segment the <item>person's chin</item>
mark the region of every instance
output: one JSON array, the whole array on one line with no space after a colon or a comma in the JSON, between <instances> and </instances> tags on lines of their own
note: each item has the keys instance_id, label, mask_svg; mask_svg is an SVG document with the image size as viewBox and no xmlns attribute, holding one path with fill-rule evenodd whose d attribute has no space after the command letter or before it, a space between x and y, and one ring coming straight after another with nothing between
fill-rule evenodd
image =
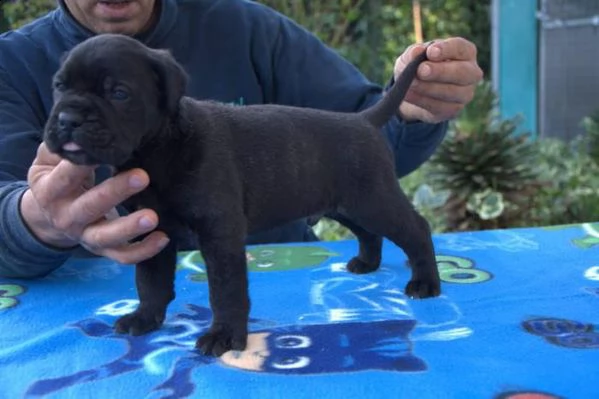
<instances>
[{"instance_id":1,"label":"person's chin","mask_svg":"<svg viewBox=\"0 0 599 399\"><path fill-rule=\"evenodd\" d=\"M106 33L113 33L118 34L133 35L143 30L146 25L148 24L141 12L137 11L120 15L116 13L112 14L103 12L101 9L96 11L95 18L94 31L99 34Z\"/></svg>"},{"instance_id":2,"label":"person's chin","mask_svg":"<svg viewBox=\"0 0 599 399\"><path fill-rule=\"evenodd\" d=\"M140 30L137 24L129 23L122 23L107 22L96 25L94 31L98 34L120 34L130 36L137 34Z\"/></svg>"}]
</instances>

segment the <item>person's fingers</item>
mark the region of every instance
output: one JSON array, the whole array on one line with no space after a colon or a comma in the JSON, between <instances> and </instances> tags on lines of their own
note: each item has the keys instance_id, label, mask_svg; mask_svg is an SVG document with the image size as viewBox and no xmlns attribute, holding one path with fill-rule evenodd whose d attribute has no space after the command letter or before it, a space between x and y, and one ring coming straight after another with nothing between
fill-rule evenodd
<instances>
[{"instance_id":1,"label":"person's fingers","mask_svg":"<svg viewBox=\"0 0 599 399\"><path fill-rule=\"evenodd\" d=\"M417 81L412 87L410 91L411 98L407 101L414 101L415 96L432 98L441 101L460 104L465 104L471 101L475 91L469 86L458 86L449 84L430 82Z\"/></svg>"},{"instance_id":2,"label":"person's fingers","mask_svg":"<svg viewBox=\"0 0 599 399\"><path fill-rule=\"evenodd\" d=\"M421 44L413 44L406 49L400 56L397 61L395 68L396 74L400 72L404 69L406 65L410 63L412 60L426 49L425 45Z\"/></svg>"},{"instance_id":3,"label":"person's fingers","mask_svg":"<svg viewBox=\"0 0 599 399\"><path fill-rule=\"evenodd\" d=\"M63 197L80 188L93 174L94 166L83 166L75 165L61 158L55 154L51 154L43 142L38 148L36 157L28 171L27 179L30 186L35 193L37 201L41 204L45 204L50 203L59 197Z\"/></svg>"},{"instance_id":4,"label":"person's fingers","mask_svg":"<svg viewBox=\"0 0 599 399\"><path fill-rule=\"evenodd\" d=\"M479 82L482 77L482 72L476 63L464 61L449 61L447 62L424 62L418 69L418 79L429 82L445 83L460 86L470 86Z\"/></svg>"},{"instance_id":5,"label":"person's fingers","mask_svg":"<svg viewBox=\"0 0 599 399\"><path fill-rule=\"evenodd\" d=\"M34 175L30 184L35 191L37 200L42 204L50 203L57 199L70 195L79 190L86 184L95 167L87 166L83 166L75 165L67 161L63 160L50 171L44 174Z\"/></svg>"},{"instance_id":6,"label":"person's fingers","mask_svg":"<svg viewBox=\"0 0 599 399\"><path fill-rule=\"evenodd\" d=\"M69 209L69 213L72 220L78 224L84 226L94 222L101 218L113 208L134 194L143 190L149 183L149 178L146 172L140 169L132 169L134 170L119 174L102 182L84 193L73 201Z\"/></svg>"},{"instance_id":7,"label":"person's fingers","mask_svg":"<svg viewBox=\"0 0 599 399\"><path fill-rule=\"evenodd\" d=\"M463 61L475 61L477 56L477 48L472 42L460 37L454 37L443 40L435 41L432 45L427 48L427 57L432 61L448 61L452 60Z\"/></svg>"},{"instance_id":8,"label":"person's fingers","mask_svg":"<svg viewBox=\"0 0 599 399\"><path fill-rule=\"evenodd\" d=\"M156 228L158 221L158 217L155 212L148 209L135 212L129 215L110 220L104 220L90 225L82 232L80 241L89 249L112 248L122 246L141 235L147 233Z\"/></svg>"},{"instance_id":9,"label":"person's fingers","mask_svg":"<svg viewBox=\"0 0 599 399\"><path fill-rule=\"evenodd\" d=\"M164 232L156 231L151 233L142 240L132 244L128 244L118 248L108 248L98 251L91 250L98 255L112 259L122 264L136 264L152 257L159 253L170 241Z\"/></svg>"},{"instance_id":10,"label":"person's fingers","mask_svg":"<svg viewBox=\"0 0 599 399\"><path fill-rule=\"evenodd\" d=\"M37 148L36 156L32 164L35 165L51 165L55 166L62 161L62 158L58 155L54 153L50 152L45 143L43 141Z\"/></svg>"},{"instance_id":11,"label":"person's fingers","mask_svg":"<svg viewBox=\"0 0 599 399\"><path fill-rule=\"evenodd\" d=\"M43 207L54 202L58 198L72 195L74 191L81 190L81 187L87 185L90 180L93 180L95 166L78 166L60 158L58 155L50 153L44 143L38 147L36 157L28 171L27 180L37 202Z\"/></svg>"},{"instance_id":12,"label":"person's fingers","mask_svg":"<svg viewBox=\"0 0 599 399\"><path fill-rule=\"evenodd\" d=\"M413 92L409 92L406 96L406 100L400 107L400 113L403 115L408 115L409 120L417 119L429 123L436 123L453 118L464 108L462 104L453 103L442 101L429 97L425 97Z\"/></svg>"},{"instance_id":13,"label":"person's fingers","mask_svg":"<svg viewBox=\"0 0 599 399\"><path fill-rule=\"evenodd\" d=\"M116 208L113 208L107 213L103 216L108 220L113 220L119 218L120 216Z\"/></svg>"}]
</instances>

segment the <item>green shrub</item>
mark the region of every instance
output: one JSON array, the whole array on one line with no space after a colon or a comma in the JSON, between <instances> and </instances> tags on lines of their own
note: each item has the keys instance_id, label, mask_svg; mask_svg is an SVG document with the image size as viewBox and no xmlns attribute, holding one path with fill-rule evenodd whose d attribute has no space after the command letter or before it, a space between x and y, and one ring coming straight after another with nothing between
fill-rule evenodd
<instances>
[{"instance_id":1,"label":"green shrub","mask_svg":"<svg viewBox=\"0 0 599 399\"><path fill-rule=\"evenodd\" d=\"M4 16L8 22L11 29L15 29L43 15L56 8L57 2L56 0L17 0L8 2L2 5L3 8Z\"/></svg>"},{"instance_id":2,"label":"green shrub","mask_svg":"<svg viewBox=\"0 0 599 399\"><path fill-rule=\"evenodd\" d=\"M431 167L428 176L430 183L438 189L448 192L447 200L443 205L447 230L453 231L503 228L515 225L529 219L531 202L540 184L536 149L527 135L515 133L519 123L519 118L501 119L497 113L497 98L489 81L483 81L477 87L474 98L465 108L459 117L450 123L448 135L430 160Z\"/></svg>"},{"instance_id":3,"label":"green shrub","mask_svg":"<svg viewBox=\"0 0 599 399\"><path fill-rule=\"evenodd\" d=\"M581 123L585 131L585 135L583 140L588 149L588 153L595 163L599 163L599 108L594 113L584 118Z\"/></svg>"},{"instance_id":4,"label":"green shrub","mask_svg":"<svg viewBox=\"0 0 599 399\"><path fill-rule=\"evenodd\" d=\"M538 141L537 146L540 155L539 160L542 178L545 182L538 194L537 205L533 210L533 219L531 225L545 225L566 224L599 221L599 165L589 154L584 137L579 137L571 143L566 143L558 139L543 139Z\"/></svg>"}]
</instances>

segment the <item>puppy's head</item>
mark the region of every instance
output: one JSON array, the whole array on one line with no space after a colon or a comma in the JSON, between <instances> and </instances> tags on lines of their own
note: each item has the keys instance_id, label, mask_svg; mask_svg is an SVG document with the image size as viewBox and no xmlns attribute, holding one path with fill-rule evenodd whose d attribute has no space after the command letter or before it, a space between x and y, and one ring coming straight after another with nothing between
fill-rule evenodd
<instances>
[{"instance_id":1,"label":"puppy's head","mask_svg":"<svg viewBox=\"0 0 599 399\"><path fill-rule=\"evenodd\" d=\"M113 34L102 34L84 41L69 52L53 79L54 104L45 127L44 140L49 150L77 164L106 164L118 166L126 162L137 148L145 141L153 138L169 119L177 115L179 101L184 94L188 76L167 50L151 50L134 39L123 35Z\"/></svg>"}]
</instances>

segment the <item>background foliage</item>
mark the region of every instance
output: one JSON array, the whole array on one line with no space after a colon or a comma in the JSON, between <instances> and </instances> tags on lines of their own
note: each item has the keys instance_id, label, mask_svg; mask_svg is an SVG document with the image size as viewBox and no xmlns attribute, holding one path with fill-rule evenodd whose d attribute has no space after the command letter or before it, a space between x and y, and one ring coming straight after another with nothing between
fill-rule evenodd
<instances>
[{"instance_id":1,"label":"background foliage","mask_svg":"<svg viewBox=\"0 0 599 399\"><path fill-rule=\"evenodd\" d=\"M56 7L56 0L8 0L3 2L2 9L5 22L7 27L14 29L19 27L50 11Z\"/></svg>"},{"instance_id":2,"label":"background foliage","mask_svg":"<svg viewBox=\"0 0 599 399\"><path fill-rule=\"evenodd\" d=\"M554 139L529 140L527 136L514 134L520 119L500 120L496 114L497 99L489 84L491 59L490 0L421 0L423 37L425 41L453 36L462 36L474 42L478 49L478 61L487 79L479 86L475 99L450 126L449 136L433 157L420 168L400 181L417 209L429 220L435 232L574 223L599 220L599 112L581 120L587 134L569 143ZM412 18L412 0L260 0L265 4L296 20L353 63L375 82L383 84L390 78L396 57L415 41ZM56 0L7 0L0 9L0 31L18 27L55 8ZM341 239L350 236L348 231L334 222L322 221L315 226L320 237L327 240Z\"/></svg>"},{"instance_id":3,"label":"background foliage","mask_svg":"<svg viewBox=\"0 0 599 399\"><path fill-rule=\"evenodd\" d=\"M412 0L261 0L261 2L287 15L320 37L323 41L337 50L355 64L370 78L380 83L386 82L391 75L395 58L414 41L412 21ZM479 63L487 75L490 71L490 29L489 8L490 0L421 0L422 7L424 40L454 36L464 36L476 43L479 49ZM6 27L16 28L53 9L56 5L56 0L7 0L2 7Z\"/></svg>"},{"instance_id":4,"label":"background foliage","mask_svg":"<svg viewBox=\"0 0 599 399\"><path fill-rule=\"evenodd\" d=\"M261 2L274 8L296 20L359 67L368 77L379 83L386 82L392 73L394 61L401 52L415 42L412 19L412 0L340 0L335 2L326 0L262 0ZM490 19L489 14L490 0L421 0L424 41L452 36L463 36L474 42L479 50L479 64L488 77L490 72Z\"/></svg>"}]
</instances>

